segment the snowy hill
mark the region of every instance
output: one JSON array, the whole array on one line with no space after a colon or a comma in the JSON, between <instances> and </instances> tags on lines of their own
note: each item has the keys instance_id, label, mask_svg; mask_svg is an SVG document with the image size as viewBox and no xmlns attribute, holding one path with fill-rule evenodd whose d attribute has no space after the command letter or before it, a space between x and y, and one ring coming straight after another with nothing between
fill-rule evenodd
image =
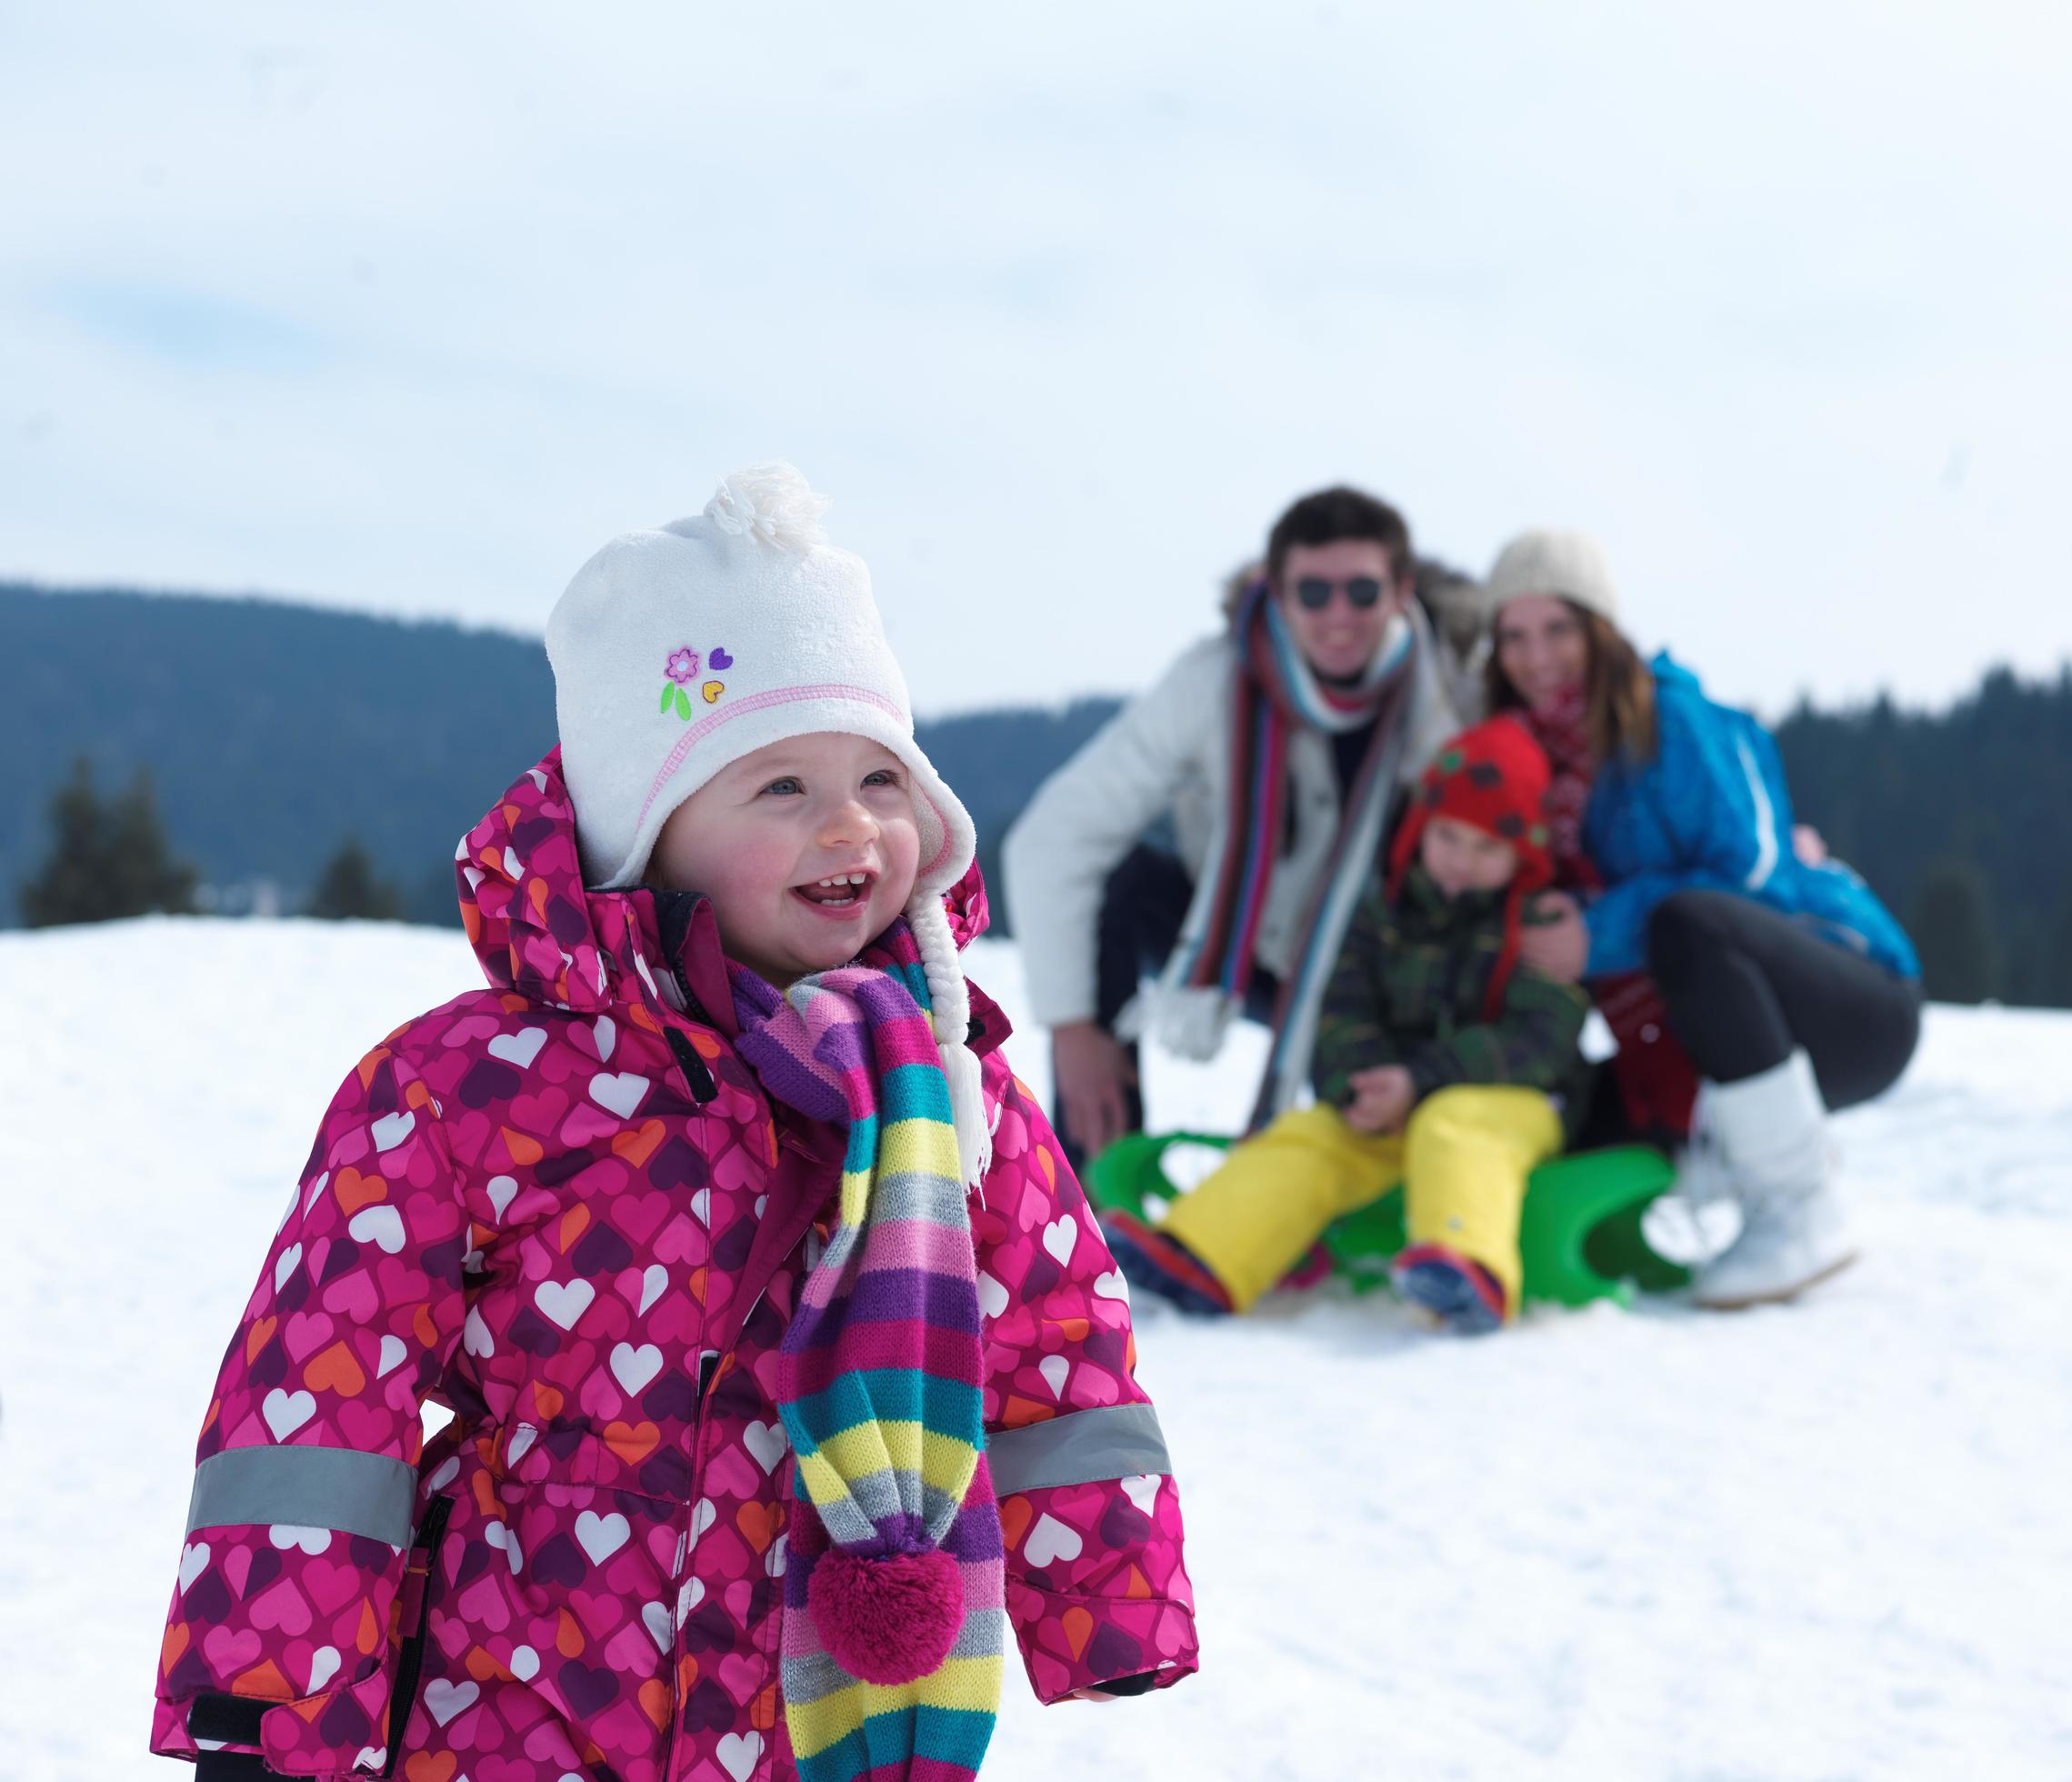
<instances>
[{"instance_id":1,"label":"snowy hill","mask_svg":"<svg viewBox=\"0 0 2072 1782\"><path fill-rule=\"evenodd\" d=\"M2072 1520L2066 1505L2072 1464L2072 1017L1935 1009L1916 1069L1888 1101L1837 1123L1866 1262L1804 1306L1717 1319L1669 1302L1532 1317L1520 1330L1476 1345L1427 1338L1386 1300L1279 1302L1249 1324L1212 1327L1141 1313L1142 1375L1159 1401L1185 1492L1206 1668L1182 1687L1143 1701L1038 1711L1013 1675L987 1778L2072 1777ZM475 976L458 935L398 928L159 921L0 939L9 1011L0 1092L0 1176L11 1231L0 1352L0 1776L37 1782L176 1777L144 1751L151 1678L185 1507L193 1439L215 1365L330 1091L367 1044ZM1156 1067L1150 1089L1161 1122L1228 1125L1236 1073ZM1022 993L1013 949L982 944L976 973L1014 1011ZM1024 1035L1016 1062L1043 1088L1040 1036Z\"/></svg>"}]
</instances>

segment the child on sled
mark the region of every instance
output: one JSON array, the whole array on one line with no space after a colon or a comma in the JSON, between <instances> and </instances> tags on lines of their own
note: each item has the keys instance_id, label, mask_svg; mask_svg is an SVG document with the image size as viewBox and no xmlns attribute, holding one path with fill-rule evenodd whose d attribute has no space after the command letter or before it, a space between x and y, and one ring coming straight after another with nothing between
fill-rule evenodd
<instances>
[{"instance_id":1,"label":"child on sled","mask_svg":"<svg viewBox=\"0 0 2072 1782\"><path fill-rule=\"evenodd\" d=\"M1515 718L1500 717L1462 733L1434 759L1398 827L1386 883L1370 890L1348 933L1322 1009L1312 1068L1316 1104L1282 1116L1151 1226L1124 1211L1103 1215L1112 1247L1128 1279L1195 1312L1246 1311L1303 1257L1332 1222L1404 1182L1409 1241L1392 1268L1398 1293L1456 1332L1492 1331L1516 1314L1520 1296L1519 1217L1528 1174L1564 1146L1565 1117L1578 1113L1586 1066L1577 1047L1588 1000L1577 986L1553 983L1518 964L1530 899L1552 878L1543 810L1550 773L1542 749Z\"/></svg>"}]
</instances>

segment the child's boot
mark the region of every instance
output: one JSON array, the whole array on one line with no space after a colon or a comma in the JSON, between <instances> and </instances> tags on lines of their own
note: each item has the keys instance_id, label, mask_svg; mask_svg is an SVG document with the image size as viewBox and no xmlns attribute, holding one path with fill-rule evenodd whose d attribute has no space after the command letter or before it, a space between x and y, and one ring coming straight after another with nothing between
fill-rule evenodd
<instances>
[{"instance_id":1,"label":"child's boot","mask_svg":"<svg viewBox=\"0 0 2072 1782\"><path fill-rule=\"evenodd\" d=\"M1506 1318L1505 1289L1491 1271L1464 1255L1437 1244L1414 1244L1399 1253L1391 1266L1392 1282L1399 1297L1436 1316L1446 1329L1458 1335L1482 1335L1500 1329Z\"/></svg>"},{"instance_id":2,"label":"child's boot","mask_svg":"<svg viewBox=\"0 0 2072 1782\"><path fill-rule=\"evenodd\" d=\"M1726 1310L1788 1300L1838 1272L1856 1259L1857 1251L1833 1181L1826 1132L1827 1113L1808 1056L1800 1050L1770 1070L1732 1084L1707 1084L1704 1094L1705 1117L1730 1194L1742 1209L1743 1229L1728 1248L1697 1271L1693 1298L1703 1307Z\"/></svg>"},{"instance_id":3,"label":"child's boot","mask_svg":"<svg viewBox=\"0 0 2072 1782\"><path fill-rule=\"evenodd\" d=\"M1111 1207L1098 1215L1098 1223L1119 1268L1133 1287L1145 1289L1172 1303L1181 1310L1203 1316L1228 1316L1235 1310L1230 1294L1211 1271L1181 1243L1128 1211Z\"/></svg>"}]
</instances>

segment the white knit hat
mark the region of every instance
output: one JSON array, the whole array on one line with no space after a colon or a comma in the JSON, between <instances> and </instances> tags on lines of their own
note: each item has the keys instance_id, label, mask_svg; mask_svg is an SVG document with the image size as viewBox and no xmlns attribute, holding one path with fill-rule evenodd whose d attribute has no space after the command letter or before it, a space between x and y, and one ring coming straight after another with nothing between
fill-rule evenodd
<instances>
[{"instance_id":1,"label":"white knit hat","mask_svg":"<svg viewBox=\"0 0 2072 1782\"><path fill-rule=\"evenodd\" d=\"M1492 620L1510 600L1526 595L1557 596L1617 623L1618 598L1602 552L1592 539L1578 531L1535 528L1513 537L1499 555L1482 590L1479 603Z\"/></svg>"},{"instance_id":2,"label":"white knit hat","mask_svg":"<svg viewBox=\"0 0 2072 1782\"><path fill-rule=\"evenodd\" d=\"M565 776L571 791L586 882L611 890L639 882L665 820L688 797L734 760L782 739L825 731L862 736L885 746L909 771L920 836L919 870L906 913L923 959L968 1181L977 1181L988 1149L976 1061L965 1045L970 1000L940 896L967 871L976 851L973 821L916 743L907 687L886 638L864 562L826 544L818 521L829 505L790 464L761 463L728 476L700 515L611 540L578 570L546 622Z\"/></svg>"}]
</instances>

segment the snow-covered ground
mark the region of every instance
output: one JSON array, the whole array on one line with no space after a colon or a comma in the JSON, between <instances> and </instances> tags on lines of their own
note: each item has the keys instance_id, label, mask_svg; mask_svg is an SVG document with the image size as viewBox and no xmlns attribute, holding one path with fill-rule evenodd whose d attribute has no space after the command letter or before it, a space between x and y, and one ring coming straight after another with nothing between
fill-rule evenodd
<instances>
[{"instance_id":1,"label":"snow-covered ground","mask_svg":"<svg viewBox=\"0 0 2072 1782\"><path fill-rule=\"evenodd\" d=\"M1718 1319L1669 1302L1532 1317L1518 1330L1473 1345L1428 1338L1386 1300L1279 1302L1249 1322L1208 1327L1141 1311L1142 1374L1159 1403L1185 1491L1205 1653L1202 1676L1148 1700L1039 1711L1012 1680L988 1778L1154 1777L2068 1777L2072 1758L2072 1017L1936 1009L1914 1072L1887 1102L1837 1123L1867 1259L1803 1306ZM0 940L6 1051L0 1075L0 1194L9 1234L0 1305L0 1778L93 1782L175 1775L143 1752L155 1655L180 1543L193 1438L217 1358L329 1092L367 1043L472 981L473 965L458 935L388 927L155 921ZM1156 1067L1150 1091L1160 1123L1230 1124L1242 1059L1207 1072ZM976 974L1014 1010L1022 989L1013 948L983 944ZM1042 1088L1041 1036L1024 1035L1016 1061Z\"/></svg>"}]
</instances>

